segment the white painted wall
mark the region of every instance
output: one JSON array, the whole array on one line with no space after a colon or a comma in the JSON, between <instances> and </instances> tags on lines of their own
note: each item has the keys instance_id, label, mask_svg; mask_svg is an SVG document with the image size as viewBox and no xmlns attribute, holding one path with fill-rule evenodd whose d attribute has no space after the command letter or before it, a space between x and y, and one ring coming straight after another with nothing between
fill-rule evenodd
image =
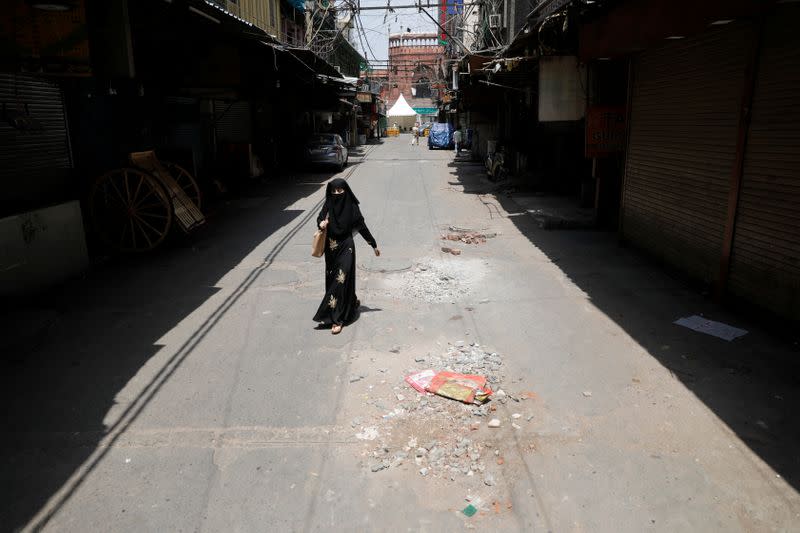
<instances>
[{"instance_id":1,"label":"white painted wall","mask_svg":"<svg viewBox=\"0 0 800 533\"><path fill-rule=\"evenodd\" d=\"M539 106L538 117L540 122L567 121L575 121L584 118L586 106L586 96L587 78L585 66L579 64L576 56L545 56L540 59L539 72Z\"/></svg>"},{"instance_id":2,"label":"white painted wall","mask_svg":"<svg viewBox=\"0 0 800 533\"><path fill-rule=\"evenodd\" d=\"M83 271L89 264L79 201L72 201L66 203L0 219L0 295L19 294L38 290L65 280Z\"/></svg>"}]
</instances>

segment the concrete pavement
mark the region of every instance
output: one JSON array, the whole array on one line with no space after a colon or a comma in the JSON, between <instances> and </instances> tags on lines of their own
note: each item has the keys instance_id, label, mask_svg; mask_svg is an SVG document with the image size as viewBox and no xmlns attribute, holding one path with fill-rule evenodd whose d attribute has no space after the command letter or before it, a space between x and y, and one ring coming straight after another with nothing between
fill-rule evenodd
<instances>
[{"instance_id":1,"label":"concrete pavement","mask_svg":"<svg viewBox=\"0 0 800 533\"><path fill-rule=\"evenodd\" d=\"M328 172L298 174L235 202L200 233L156 255L110 265L60 290L40 311L51 319L34 347L14 346L2 384L8 413L3 445L3 529L62 531L458 531L475 528L516 531L792 531L800 522L800 478L796 347L719 308L600 231L546 231L507 197L492 194L479 166L453 161L453 153L411 146L403 137L367 147L341 175L349 180L383 255L377 259L358 236L358 293L364 307L359 320L335 337L310 321L323 291L322 261L310 257L310 240ZM405 374L470 343L503 359L495 385L513 398L493 401L487 416L475 416L474 408L419 395L403 383ZM750 330L749 335L730 343L671 324L677 318L699 313ZM440 240L453 226L498 235L477 246ZM445 454L439 467L420 446L434 440ZM479 511L471 518L461 513L469 498ZM441 251L442 245L462 250L458 257ZM486 427L494 416L502 421L499 429Z\"/></svg>"}]
</instances>

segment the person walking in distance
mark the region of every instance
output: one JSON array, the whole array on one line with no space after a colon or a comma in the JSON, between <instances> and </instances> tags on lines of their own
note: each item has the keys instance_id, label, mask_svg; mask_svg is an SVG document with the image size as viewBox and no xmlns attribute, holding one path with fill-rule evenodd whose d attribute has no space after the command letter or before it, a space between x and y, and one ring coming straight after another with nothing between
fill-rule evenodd
<instances>
[{"instance_id":1,"label":"person walking in distance","mask_svg":"<svg viewBox=\"0 0 800 533\"><path fill-rule=\"evenodd\" d=\"M456 126L453 136L454 138L455 152L457 156L460 152L460 148L463 140L463 134L459 126Z\"/></svg>"},{"instance_id":2,"label":"person walking in distance","mask_svg":"<svg viewBox=\"0 0 800 533\"><path fill-rule=\"evenodd\" d=\"M367 227L359 207L359 202L344 179L336 178L327 184L325 202L317 218L317 226L321 229L327 228L325 251L325 295L313 319L318 322L331 325L331 333L336 334L341 332L344 325L352 321L356 316L360 303L356 295L355 285L356 279L356 254L353 236L357 231L373 249L376 256L380 256L380 251L374 238Z\"/></svg>"},{"instance_id":3,"label":"person walking in distance","mask_svg":"<svg viewBox=\"0 0 800 533\"><path fill-rule=\"evenodd\" d=\"M412 134L411 145L419 145L419 135L420 133L419 128L419 124L415 123L414 127L412 129Z\"/></svg>"}]
</instances>

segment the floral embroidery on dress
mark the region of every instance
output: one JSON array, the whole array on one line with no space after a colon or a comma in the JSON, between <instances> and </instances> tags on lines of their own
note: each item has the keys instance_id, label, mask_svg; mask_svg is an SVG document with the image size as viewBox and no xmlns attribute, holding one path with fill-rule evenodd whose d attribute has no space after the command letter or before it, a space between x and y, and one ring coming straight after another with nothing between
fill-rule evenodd
<instances>
[{"instance_id":1,"label":"floral embroidery on dress","mask_svg":"<svg viewBox=\"0 0 800 533\"><path fill-rule=\"evenodd\" d=\"M334 251L335 250L338 248L338 243L337 241L333 239L329 239L329 246L330 250Z\"/></svg>"},{"instance_id":2,"label":"floral embroidery on dress","mask_svg":"<svg viewBox=\"0 0 800 533\"><path fill-rule=\"evenodd\" d=\"M332 308L330 309L335 309L337 304L337 299L332 295L330 295L330 298L328 303L328 307Z\"/></svg>"},{"instance_id":3,"label":"floral embroidery on dress","mask_svg":"<svg viewBox=\"0 0 800 533\"><path fill-rule=\"evenodd\" d=\"M340 268L337 276L336 279L338 283L343 284L345 284L344 283L346 279L346 275Z\"/></svg>"}]
</instances>

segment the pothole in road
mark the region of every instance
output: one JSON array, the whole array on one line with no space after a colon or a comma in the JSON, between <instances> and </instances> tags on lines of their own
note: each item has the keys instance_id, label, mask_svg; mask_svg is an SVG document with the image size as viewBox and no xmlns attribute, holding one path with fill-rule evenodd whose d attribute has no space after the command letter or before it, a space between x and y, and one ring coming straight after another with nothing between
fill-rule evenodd
<instances>
[{"instance_id":1,"label":"pothole in road","mask_svg":"<svg viewBox=\"0 0 800 533\"><path fill-rule=\"evenodd\" d=\"M456 261L446 261L439 259L429 259L424 261L420 261L414 266L402 271L390 273L383 280L385 289L395 297L410 299L417 299L432 303L440 303L461 300L472 294L474 288L479 286L486 274L486 266L483 260L475 259L467 259Z\"/></svg>"},{"instance_id":2,"label":"pothole in road","mask_svg":"<svg viewBox=\"0 0 800 533\"><path fill-rule=\"evenodd\" d=\"M413 265L409 262L403 262L381 261L379 266L369 266L365 264L358 265L359 270L375 274L395 274L405 272L411 270Z\"/></svg>"}]
</instances>

